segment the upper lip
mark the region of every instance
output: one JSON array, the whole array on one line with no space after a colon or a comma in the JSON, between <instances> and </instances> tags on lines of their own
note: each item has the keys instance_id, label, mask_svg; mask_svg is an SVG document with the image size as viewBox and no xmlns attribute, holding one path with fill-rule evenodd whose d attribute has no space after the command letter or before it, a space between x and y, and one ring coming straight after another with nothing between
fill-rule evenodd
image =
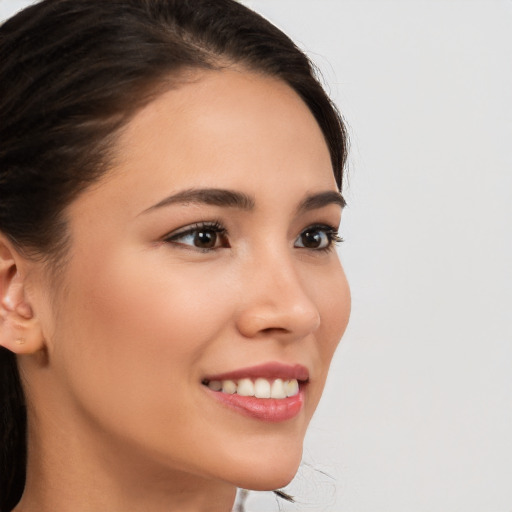
<instances>
[{"instance_id":1,"label":"upper lip","mask_svg":"<svg viewBox=\"0 0 512 512\"><path fill-rule=\"evenodd\" d=\"M295 379L299 381L307 381L309 378L309 371L305 366L298 364L285 364L277 362L270 362L250 367L242 368L220 374L206 376L203 380L208 382L211 381L236 380L244 378L258 378L275 379L279 378L285 380Z\"/></svg>"}]
</instances>

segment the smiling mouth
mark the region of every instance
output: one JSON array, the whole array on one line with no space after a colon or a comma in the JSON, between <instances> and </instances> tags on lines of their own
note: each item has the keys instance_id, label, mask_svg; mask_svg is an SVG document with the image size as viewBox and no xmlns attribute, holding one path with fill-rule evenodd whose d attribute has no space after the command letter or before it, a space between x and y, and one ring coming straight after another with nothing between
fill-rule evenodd
<instances>
[{"instance_id":1,"label":"smiling mouth","mask_svg":"<svg viewBox=\"0 0 512 512\"><path fill-rule=\"evenodd\" d=\"M293 365L276 362L271 362L251 367L241 368L237 370L221 374L205 376L202 381L203 386L210 396L229 409L256 420L267 422L282 422L297 417L303 409L305 401L305 395L309 382L309 371L305 366L298 364Z\"/></svg>"},{"instance_id":2,"label":"smiling mouth","mask_svg":"<svg viewBox=\"0 0 512 512\"><path fill-rule=\"evenodd\" d=\"M233 377L221 379L206 379L201 383L211 396L224 406L243 415L259 421L274 423L289 420L299 415L303 408L305 391L308 382L292 378L284 379L280 378L246 377L237 379Z\"/></svg>"},{"instance_id":3,"label":"smiling mouth","mask_svg":"<svg viewBox=\"0 0 512 512\"><path fill-rule=\"evenodd\" d=\"M235 394L245 397L252 397L264 399L284 399L295 396L299 393L300 387L298 379L289 379L285 380L280 378L274 379L269 379L260 377L255 379L248 378L244 378L236 380L232 379L218 380L203 380L203 384L213 391L231 395Z\"/></svg>"}]
</instances>

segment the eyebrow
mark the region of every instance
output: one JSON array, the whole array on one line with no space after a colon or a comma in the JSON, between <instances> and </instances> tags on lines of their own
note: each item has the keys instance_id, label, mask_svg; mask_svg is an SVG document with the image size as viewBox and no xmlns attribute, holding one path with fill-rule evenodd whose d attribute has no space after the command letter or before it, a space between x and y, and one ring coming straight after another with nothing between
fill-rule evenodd
<instances>
[{"instance_id":1,"label":"eyebrow","mask_svg":"<svg viewBox=\"0 0 512 512\"><path fill-rule=\"evenodd\" d=\"M248 211L254 209L255 205L254 199L248 195L241 192L225 189L205 188L203 189L187 189L167 197L142 212L145 213L164 207L176 204L204 204L223 207L234 208ZM297 209L297 213L303 213L310 210L317 209L333 204L339 205L342 209L346 206L346 202L341 194L336 191L326 191L320 193L309 195L300 203Z\"/></svg>"},{"instance_id":2,"label":"eyebrow","mask_svg":"<svg viewBox=\"0 0 512 512\"><path fill-rule=\"evenodd\" d=\"M205 188L207 189L187 189L165 198L161 201L147 209L143 213L175 204L185 204L189 203L202 204L225 207L235 208L243 210L250 210L254 208L254 200L249 196L243 193L235 191L223 189Z\"/></svg>"},{"instance_id":3,"label":"eyebrow","mask_svg":"<svg viewBox=\"0 0 512 512\"><path fill-rule=\"evenodd\" d=\"M317 209L327 206L331 204L339 205L342 209L346 206L346 202L340 192L334 191L326 191L320 193L314 194L307 197L302 201L297 209L298 213L303 213L310 210Z\"/></svg>"}]
</instances>

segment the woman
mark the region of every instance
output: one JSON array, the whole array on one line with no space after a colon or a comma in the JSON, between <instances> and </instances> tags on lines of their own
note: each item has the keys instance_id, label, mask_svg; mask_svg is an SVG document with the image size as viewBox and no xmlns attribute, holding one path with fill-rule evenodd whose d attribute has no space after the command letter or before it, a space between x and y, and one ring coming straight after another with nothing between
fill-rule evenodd
<instances>
[{"instance_id":1,"label":"woman","mask_svg":"<svg viewBox=\"0 0 512 512\"><path fill-rule=\"evenodd\" d=\"M340 118L314 76L309 61L286 36L256 14L232 0L44 0L10 19L0 28L0 331L3 414L1 512L110 511L229 511L237 488L276 489L290 482L300 462L304 433L321 395L331 358L348 321L350 302L348 286L334 248L344 199L340 196L347 141Z\"/></svg>"}]
</instances>

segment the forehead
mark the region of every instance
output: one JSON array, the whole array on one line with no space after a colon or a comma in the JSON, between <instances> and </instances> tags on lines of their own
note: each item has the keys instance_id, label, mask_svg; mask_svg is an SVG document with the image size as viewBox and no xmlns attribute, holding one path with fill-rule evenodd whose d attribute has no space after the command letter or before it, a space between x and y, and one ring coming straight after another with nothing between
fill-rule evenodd
<instances>
[{"instance_id":1,"label":"forehead","mask_svg":"<svg viewBox=\"0 0 512 512\"><path fill-rule=\"evenodd\" d=\"M324 162L331 172L330 157L323 135L316 121L306 105L286 83L272 77L234 69L219 71L200 71L185 84L162 95L139 112L126 127L119 140L117 166L122 167L143 159L150 165L163 164L172 169L179 167L181 158L186 157L188 163L198 163L198 168L202 167L206 158L211 171L217 165L225 166L227 159L234 166L238 159L243 159L245 168L251 158L255 163L270 157L274 161L273 166L276 172L290 162L300 145L300 157ZM162 149L172 147L175 151L169 151L166 159L162 161Z\"/></svg>"},{"instance_id":2,"label":"forehead","mask_svg":"<svg viewBox=\"0 0 512 512\"><path fill-rule=\"evenodd\" d=\"M177 87L161 95L138 112L122 131L116 144L113 168L95 190L98 200L104 199L113 204L120 202L130 204L134 214L159 202L164 196L191 188L216 188L235 189L253 196L264 191L266 196L296 196L336 188L329 152L320 128L306 105L288 85L277 79L259 74L233 69L219 71L201 71Z\"/></svg>"}]
</instances>

